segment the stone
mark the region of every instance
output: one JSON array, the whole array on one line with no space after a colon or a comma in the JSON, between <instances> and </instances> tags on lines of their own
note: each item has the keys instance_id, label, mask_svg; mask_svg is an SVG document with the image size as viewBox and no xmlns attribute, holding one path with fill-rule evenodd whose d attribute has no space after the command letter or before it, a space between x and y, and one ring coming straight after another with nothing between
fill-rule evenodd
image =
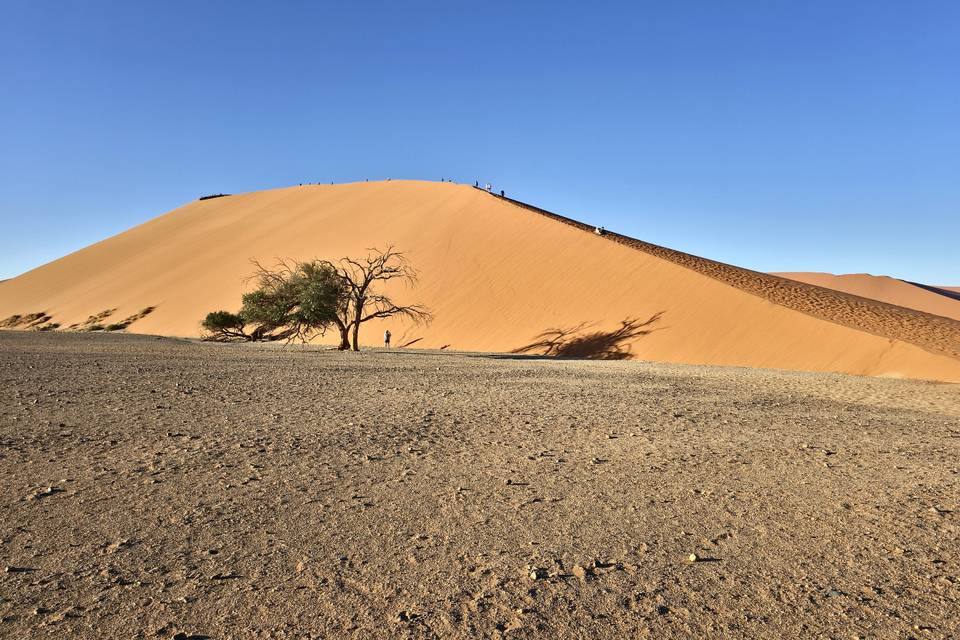
<instances>
[{"instance_id":1,"label":"stone","mask_svg":"<svg viewBox=\"0 0 960 640\"><path fill-rule=\"evenodd\" d=\"M395 622L400 623L409 622L417 618L418 614L408 611L404 610L399 612L395 617Z\"/></svg>"},{"instance_id":2,"label":"stone","mask_svg":"<svg viewBox=\"0 0 960 640\"><path fill-rule=\"evenodd\" d=\"M33 571L33 569L8 565L4 568L6 573L28 573Z\"/></svg>"}]
</instances>

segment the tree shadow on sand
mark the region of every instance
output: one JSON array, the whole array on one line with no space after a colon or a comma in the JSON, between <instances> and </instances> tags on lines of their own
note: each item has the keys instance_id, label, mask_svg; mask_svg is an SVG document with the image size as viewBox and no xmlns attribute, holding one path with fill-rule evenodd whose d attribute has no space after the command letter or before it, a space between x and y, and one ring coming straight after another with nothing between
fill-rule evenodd
<instances>
[{"instance_id":1,"label":"tree shadow on sand","mask_svg":"<svg viewBox=\"0 0 960 640\"><path fill-rule=\"evenodd\" d=\"M532 343L513 350L511 354L534 354L553 357L614 360L621 360L631 357L631 347L629 343L633 340L664 328L652 328L666 312L660 311L644 322L630 317L620 322L620 327L612 331L595 331L583 333L590 325L586 322L567 329L549 329L538 335Z\"/></svg>"}]
</instances>

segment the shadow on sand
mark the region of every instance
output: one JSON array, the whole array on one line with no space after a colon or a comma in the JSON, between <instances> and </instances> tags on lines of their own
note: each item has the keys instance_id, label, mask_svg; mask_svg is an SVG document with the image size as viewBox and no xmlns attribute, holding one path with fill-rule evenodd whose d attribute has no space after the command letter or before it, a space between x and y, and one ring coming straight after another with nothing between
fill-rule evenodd
<instances>
[{"instance_id":1,"label":"shadow on sand","mask_svg":"<svg viewBox=\"0 0 960 640\"><path fill-rule=\"evenodd\" d=\"M535 337L534 342L514 350L510 354L521 355L537 354L541 357L616 360L628 359L631 355L629 343L635 339L663 329L653 327L662 317L665 312L661 311L655 314L645 321L629 318L621 321L619 328L611 331L595 331L583 333L590 325L585 323L566 329L549 329Z\"/></svg>"},{"instance_id":2,"label":"shadow on sand","mask_svg":"<svg viewBox=\"0 0 960 640\"><path fill-rule=\"evenodd\" d=\"M960 293L944 289L938 287L910 281L904 281L910 284L916 286L936 294L956 300L960 301Z\"/></svg>"}]
</instances>

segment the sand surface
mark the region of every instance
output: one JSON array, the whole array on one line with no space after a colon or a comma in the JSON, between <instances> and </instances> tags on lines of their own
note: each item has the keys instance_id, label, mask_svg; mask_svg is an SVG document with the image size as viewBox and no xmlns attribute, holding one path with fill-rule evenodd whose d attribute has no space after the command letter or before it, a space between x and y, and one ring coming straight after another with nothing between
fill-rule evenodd
<instances>
[{"instance_id":1,"label":"sand surface","mask_svg":"<svg viewBox=\"0 0 960 640\"><path fill-rule=\"evenodd\" d=\"M846 274L840 275L818 272L786 272L773 274L786 278L889 303L953 319L960 320L960 296L950 296L958 292L948 287L928 287L885 276L877 276L869 274Z\"/></svg>"},{"instance_id":2,"label":"sand surface","mask_svg":"<svg viewBox=\"0 0 960 640\"><path fill-rule=\"evenodd\" d=\"M527 359L462 354L371 351L360 355L271 345L220 345L141 336L0 332L0 636L7 638L394 638L638 638L701 637L949 638L960 634L960 398L956 385L821 374L641 363Z\"/></svg>"},{"instance_id":3,"label":"sand surface","mask_svg":"<svg viewBox=\"0 0 960 640\"><path fill-rule=\"evenodd\" d=\"M366 247L393 244L405 250L422 275L416 290L396 292L400 300L430 306L436 319L428 328L393 322L369 323L360 337L368 344L376 344L385 328L391 328L396 345L481 351L548 353L613 359L638 358L671 362L754 366L960 381L960 322L708 260L612 234L601 237L580 226L463 185L410 181L337 185L310 185L197 201L0 285L0 318L44 311L62 329L121 323L131 332L196 337L203 315L214 309L237 310L252 257L267 262L279 256L303 259L360 254Z\"/></svg>"}]
</instances>

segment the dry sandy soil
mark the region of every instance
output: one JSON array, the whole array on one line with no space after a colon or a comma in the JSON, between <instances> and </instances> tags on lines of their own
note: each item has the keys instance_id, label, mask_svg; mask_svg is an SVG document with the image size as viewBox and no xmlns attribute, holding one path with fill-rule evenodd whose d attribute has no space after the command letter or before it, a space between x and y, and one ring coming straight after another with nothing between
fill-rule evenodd
<instances>
[{"instance_id":1,"label":"dry sandy soil","mask_svg":"<svg viewBox=\"0 0 960 640\"><path fill-rule=\"evenodd\" d=\"M626 362L563 361L488 355L372 351L358 355L295 347L208 344L145 336L0 332L0 637L11 638L569 637L573 638L704 637L946 638L960 635L960 391L956 385L823 374Z\"/></svg>"}]
</instances>

